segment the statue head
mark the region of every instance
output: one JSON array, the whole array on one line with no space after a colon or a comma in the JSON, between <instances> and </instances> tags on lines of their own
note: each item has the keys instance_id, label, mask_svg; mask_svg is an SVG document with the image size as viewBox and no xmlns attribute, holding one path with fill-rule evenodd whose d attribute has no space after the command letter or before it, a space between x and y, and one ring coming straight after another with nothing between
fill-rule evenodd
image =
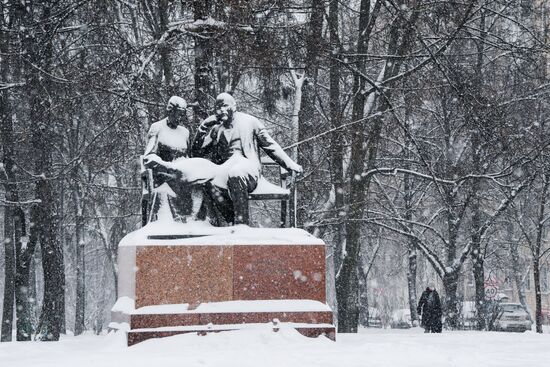
<instances>
[{"instance_id":1,"label":"statue head","mask_svg":"<svg viewBox=\"0 0 550 367\"><path fill-rule=\"evenodd\" d=\"M186 110L187 106L186 101L182 98L178 96L172 96L169 100L166 108L168 117L167 124L170 128L175 129L180 123L185 124L187 120Z\"/></svg>"},{"instance_id":2,"label":"statue head","mask_svg":"<svg viewBox=\"0 0 550 367\"><path fill-rule=\"evenodd\" d=\"M226 93L222 93L217 96L215 106L215 114L219 122L220 120L227 128L232 122L234 113L236 112L236 102L234 98L230 94Z\"/></svg>"}]
</instances>

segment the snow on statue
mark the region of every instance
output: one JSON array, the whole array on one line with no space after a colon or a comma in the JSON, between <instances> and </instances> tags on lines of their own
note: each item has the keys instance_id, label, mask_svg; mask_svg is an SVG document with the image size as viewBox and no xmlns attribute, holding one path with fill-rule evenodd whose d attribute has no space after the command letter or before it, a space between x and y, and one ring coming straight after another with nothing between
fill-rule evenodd
<instances>
[{"instance_id":1,"label":"snow on statue","mask_svg":"<svg viewBox=\"0 0 550 367\"><path fill-rule=\"evenodd\" d=\"M167 117L152 124L148 133L148 140L144 154L146 160L149 155L157 156L165 162L175 162L189 157L189 130L183 125L187 124L186 108L187 104L183 98L173 95L169 100L166 108ZM191 214L192 208L191 191L190 186L172 176L153 170L151 178L146 171L142 172L142 177L147 180L146 184L150 199L143 203L143 225L153 217L157 216L163 202L169 207L175 220L184 221L186 217Z\"/></svg>"},{"instance_id":2,"label":"snow on statue","mask_svg":"<svg viewBox=\"0 0 550 367\"><path fill-rule=\"evenodd\" d=\"M160 156L147 156L145 162L146 166L169 176L176 176L178 180L186 185L204 184L206 194L209 198L208 202L221 214L227 223L240 224L248 224L249 220L248 203L248 194L256 188L260 177L261 167L259 152L259 147L263 149L271 158L285 169L297 172L302 172L302 167L293 161L269 134L263 124L256 118L248 114L237 111L235 99L227 93L221 93L217 98L215 108L215 114L206 118L200 125L191 148L192 154L195 158L185 159L170 162ZM210 157L210 161L196 157Z\"/></svg>"}]
</instances>

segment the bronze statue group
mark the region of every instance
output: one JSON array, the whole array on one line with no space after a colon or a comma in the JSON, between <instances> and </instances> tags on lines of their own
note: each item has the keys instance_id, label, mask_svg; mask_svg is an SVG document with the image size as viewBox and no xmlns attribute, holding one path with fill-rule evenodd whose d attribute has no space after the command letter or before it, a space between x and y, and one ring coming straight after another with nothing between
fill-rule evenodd
<instances>
[{"instance_id":1,"label":"bronze statue group","mask_svg":"<svg viewBox=\"0 0 550 367\"><path fill-rule=\"evenodd\" d=\"M143 205L144 211L143 220L145 224L158 216L161 205L170 208L172 219L185 223L188 219L203 220L208 218L217 225L249 224L248 196L257 186L261 173L260 148L273 160L287 171L302 172L302 167L293 161L270 135L263 124L255 117L237 110L237 103L229 93L220 93L216 99L214 113L201 122L193 139L191 140L186 112L187 104L183 98L176 96L171 97L167 105L167 117L151 125L143 160L143 177L150 177L146 182L148 199Z\"/></svg>"}]
</instances>

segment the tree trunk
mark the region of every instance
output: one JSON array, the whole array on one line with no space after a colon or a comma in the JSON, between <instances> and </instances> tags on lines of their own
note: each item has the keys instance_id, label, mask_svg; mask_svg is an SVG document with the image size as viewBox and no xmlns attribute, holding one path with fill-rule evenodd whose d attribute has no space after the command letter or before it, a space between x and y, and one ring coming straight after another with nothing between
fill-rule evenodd
<instances>
[{"instance_id":1,"label":"tree trunk","mask_svg":"<svg viewBox=\"0 0 550 367\"><path fill-rule=\"evenodd\" d=\"M17 341L30 341L32 333L31 309L29 300L30 280L30 270L32 258L34 254L35 244L30 242L23 245L22 241L22 237L26 235L25 214L19 207L15 217L15 233L16 259L15 294L16 304Z\"/></svg>"},{"instance_id":2,"label":"tree trunk","mask_svg":"<svg viewBox=\"0 0 550 367\"><path fill-rule=\"evenodd\" d=\"M411 313L411 322L418 321L418 315L416 312L416 305L417 301L416 292L416 276L417 262L416 247L413 243L409 243L407 247L408 255L408 263L409 265L407 271L407 293L409 297L409 310Z\"/></svg>"},{"instance_id":3,"label":"tree trunk","mask_svg":"<svg viewBox=\"0 0 550 367\"><path fill-rule=\"evenodd\" d=\"M117 230L113 231L111 236L109 236L109 232L105 224L105 220L101 218L103 216L100 209L97 205L93 205L92 209L97 220L97 224L99 228L99 235L104 248L104 250L108 259L110 271L113 277L114 285L114 292L116 296L118 295L117 268L117 247L119 242L124 235L120 229L120 227L116 227ZM117 180L117 184L120 188L123 184Z\"/></svg>"},{"instance_id":4,"label":"tree trunk","mask_svg":"<svg viewBox=\"0 0 550 367\"><path fill-rule=\"evenodd\" d=\"M542 333L542 323L543 319L542 310L541 287L540 280L540 263L542 244L542 240L544 228L544 222L546 203L548 191L550 184L550 177L546 172L541 176L543 177L542 190L540 198L537 226L537 230L536 241L532 250L532 260L534 281L535 297L535 313L536 333Z\"/></svg>"},{"instance_id":5,"label":"tree trunk","mask_svg":"<svg viewBox=\"0 0 550 367\"><path fill-rule=\"evenodd\" d=\"M0 176L4 182L5 195L5 199L14 203L5 205L3 214L4 226L3 241L4 249L4 288L2 321L0 341L12 341L13 316L15 289L16 260L15 243L15 216L18 209L14 204L19 200L18 195L17 188L15 184L14 161L14 145L12 112L11 112L9 88L0 90L0 140L2 143L2 162L3 166L0 170ZM10 37L7 31L13 24L5 24L4 8L4 4L1 4L2 15L0 18L0 52L4 55L9 55L9 46L8 41ZM0 78L5 81L8 81L10 72L9 63L10 58L2 56L0 60Z\"/></svg>"},{"instance_id":6,"label":"tree trunk","mask_svg":"<svg viewBox=\"0 0 550 367\"><path fill-rule=\"evenodd\" d=\"M513 227L511 223L507 227L507 234L509 245L513 280L515 284L517 290L519 302L523 306L525 310L528 310L527 304L524 291L524 284L522 275L523 271L521 268L520 259L518 248L518 243L514 241L513 236ZM528 317L533 321L531 313Z\"/></svg>"},{"instance_id":7,"label":"tree trunk","mask_svg":"<svg viewBox=\"0 0 550 367\"><path fill-rule=\"evenodd\" d=\"M412 241L414 240L410 239L407 248L408 254L407 284L409 307L412 322L418 321L418 316L416 308L417 300L416 285L417 263L417 254L416 245Z\"/></svg>"},{"instance_id":8,"label":"tree trunk","mask_svg":"<svg viewBox=\"0 0 550 367\"><path fill-rule=\"evenodd\" d=\"M417 244L415 238L409 237L407 245L407 282L408 300L410 313L413 324L419 319L417 312L417 297L416 288L417 266ZM409 222L408 229L411 234L414 227L412 223L413 215L414 178L409 174L404 174L403 178L404 182L403 192L404 198L405 212L404 219ZM404 169L411 169L411 165L413 144L409 135L405 133L405 146L406 148ZM410 114L412 102L408 95L405 95L406 110L406 123L410 134L411 127L411 118Z\"/></svg>"},{"instance_id":9,"label":"tree trunk","mask_svg":"<svg viewBox=\"0 0 550 367\"><path fill-rule=\"evenodd\" d=\"M66 248L66 232L64 223L65 213L65 180L60 180L58 188L56 195L56 202L58 202L57 209L58 216L57 217L57 221L62 225L58 225L56 235L59 240L59 247L62 249ZM61 327L60 332L65 335L66 332L66 316L63 312L61 323Z\"/></svg>"},{"instance_id":10,"label":"tree trunk","mask_svg":"<svg viewBox=\"0 0 550 367\"><path fill-rule=\"evenodd\" d=\"M75 222L76 259L76 287L75 318L74 335L76 336L82 334L85 329L85 307L86 303L85 282L85 244L83 236L83 220L82 205L78 191L77 193L78 188L73 188L74 192L75 210L76 215Z\"/></svg>"},{"instance_id":11,"label":"tree trunk","mask_svg":"<svg viewBox=\"0 0 550 367\"><path fill-rule=\"evenodd\" d=\"M38 259L41 259L41 254L40 247L37 248L39 232L38 231L38 226L32 225L29 229L29 241L28 246L34 249L33 253L30 257L30 274L29 287L30 291L29 296L32 325L37 330L40 318L38 303L38 284L39 270L38 272L39 263ZM30 214L30 223L38 223L38 212L36 204L35 206L31 207Z\"/></svg>"},{"instance_id":12,"label":"tree trunk","mask_svg":"<svg viewBox=\"0 0 550 367\"><path fill-rule=\"evenodd\" d=\"M475 288L475 293L476 315L477 320L476 327L477 330L484 330L486 327L486 317L487 319L485 300L485 286L484 265L484 261L482 257L480 248L476 246L476 248L472 247L472 254L473 272Z\"/></svg>"},{"instance_id":13,"label":"tree trunk","mask_svg":"<svg viewBox=\"0 0 550 367\"><path fill-rule=\"evenodd\" d=\"M37 333L39 339L48 341L59 340L59 336L63 326L62 326L64 311L64 301L65 281L64 276L63 253L56 235L57 219L53 214L54 210L53 205L54 196L52 192L51 184L45 180L40 180L36 186L36 197L41 200L38 210L38 217L39 223L35 224L39 227L39 240L41 245L42 263L44 278L44 294L42 307L40 328Z\"/></svg>"},{"instance_id":14,"label":"tree trunk","mask_svg":"<svg viewBox=\"0 0 550 367\"><path fill-rule=\"evenodd\" d=\"M0 341L4 342L11 341L12 339L14 301L15 291L15 259L14 230L13 208L10 206L5 206L4 213L4 238L5 266L4 270L5 274L4 283L3 308L1 333L1 337Z\"/></svg>"},{"instance_id":15,"label":"tree trunk","mask_svg":"<svg viewBox=\"0 0 550 367\"><path fill-rule=\"evenodd\" d=\"M451 266L456 259L457 251L457 242L460 224L459 205L457 201L456 192L451 188L447 187L443 187L441 191L446 213L445 218L448 242L445 250L446 262L447 266ZM445 279L448 278L449 287L445 287L446 291L444 312L445 316L445 323L448 328L454 329L458 328L459 320L456 291L457 287L452 285L455 274L443 274L443 280L445 285ZM452 132L452 123L449 119L446 112L445 117L443 121L445 138L444 157L445 174L451 177L455 174L455 167L449 154L451 152Z\"/></svg>"},{"instance_id":16,"label":"tree trunk","mask_svg":"<svg viewBox=\"0 0 550 367\"><path fill-rule=\"evenodd\" d=\"M359 319L359 302L358 297L359 293L358 270L358 258L361 246L361 236L362 220L365 204L367 183L361 176L365 167L366 150L364 124L355 124L351 130L352 147L350 165L350 178L349 212L345 224L345 230L346 234L344 254L340 268L337 269L336 288L338 307L338 326L339 332L356 333ZM370 15L370 0L362 0L360 7L361 12L358 31L359 37L357 49L357 54L365 54L368 48L368 39L369 35L367 31ZM354 78L353 90L354 96L352 111L352 121L357 121L362 119L364 115L365 99L364 91L365 81L361 76L356 74ZM370 135L374 138L369 142L368 150L372 151L377 143L376 135L379 131L381 122L377 118L375 124L379 127ZM360 58L358 62L358 73L364 73L366 65L364 59Z\"/></svg>"},{"instance_id":17,"label":"tree trunk","mask_svg":"<svg viewBox=\"0 0 550 367\"><path fill-rule=\"evenodd\" d=\"M195 99L197 104L194 109L195 111L195 125L197 126L203 119L207 117L209 110L211 96L213 93L212 71L213 69L212 65L213 55L212 46L209 39L197 36L195 39L194 54L195 52ZM206 20L211 14L212 7L211 0L193 0L194 20Z\"/></svg>"},{"instance_id":18,"label":"tree trunk","mask_svg":"<svg viewBox=\"0 0 550 367\"><path fill-rule=\"evenodd\" d=\"M476 316L477 320L476 325L477 330L485 330L486 324L485 287L484 264L484 255L481 246L481 237L479 232L481 225L481 211L478 194L479 190L479 183L478 179L474 179L472 196L472 209L473 213L472 222L472 234L471 239L472 243L472 247L470 255L472 260L474 282L475 286L475 294ZM479 146L473 142L472 142L472 146ZM475 131L473 135L477 135Z\"/></svg>"},{"instance_id":19,"label":"tree trunk","mask_svg":"<svg viewBox=\"0 0 550 367\"><path fill-rule=\"evenodd\" d=\"M541 286L540 281L540 262L534 258L533 261L533 275L534 279L535 301L535 315L536 333L543 333L542 324L543 320L542 309Z\"/></svg>"},{"instance_id":20,"label":"tree trunk","mask_svg":"<svg viewBox=\"0 0 550 367\"><path fill-rule=\"evenodd\" d=\"M446 319L446 324L449 328L454 329L458 329L459 314L460 316L459 309L457 292L458 286L458 272L453 272L449 273L446 273L443 278L443 284L445 292L444 300L444 304Z\"/></svg>"},{"instance_id":21,"label":"tree trunk","mask_svg":"<svg viewBox=\"0 0 550 367\"><path fill-rule=\"evenodd\" d=\"M473 213L471 227L471 235L472 247L470 255L472 260L474 282L475 284L475 300L477 320L476 327L477 330L483 330L486 326L485 287L484 264L484 255L481 246L481 236L480 232L481 224L481 208L479 192L480 192L480 184L479 179L475 178L472 183L472 211ZM475 174L481 174L480 170L479 155L480 143L478 138L478 133L477 129L473 129L472 134L473 166Z\"/></svg>"},{"instance_id":22,"label":"tree trunk","mask_svg":"<svg viewBox=\"0 0 550 367\"><path fill-rule=\"evenodd\" d=\"M319 119L319 115L316 109L318 71L323 41L323 23L325 8L325 0L311 0L311 12L306 40L306 57L304 71L304 79L302 87L302 102L300 112L298 117L299 121L298 132L298 141L302 141L314 135L320 124ZM301 178L297 183L296 191L297 199L296 226L301 227L307 220L309 214L308 209L314 194L313 190L307 189L312 182L306 178ZM301 143L297 148L298 150L297 162L306 169L313 166L312 160L315 156L312 142Z\"/></svg>"},{"instance_id":23,"label":"tree trunk","mask_svg":"<svg viewBox=\"0 0 550 367\"><path fill-rule=\"evenodd\" d=\"M369 313L368 290L368 274L364 271L360 271L359 288L359 295L360 313L359 324L364 327L369 327Z\"/></svg>"},{"instance_id":24,"label":"tree trunk","mask_svg":"<svg viewBox=\"0 0 550 367\"><path fill-rule=\"evenodd\" d=\"M472 210L473 214L472 221L472 247L471 254L475 287L475 300L477 319L476 330L483 330L486 326L485 281L484 270L484 255L481 246L481 236L479 232L481 225L480 181L479 177L472 180ZM472 111L469 116L472 134L471 133L472 164L475 174L482 174L482 168L480 162L480 152L483 148L480 139L481 132L477 125L484 122L477 119L481 118L483 109L479 106L477 101L472 101ZM475 70L476 79L474 82L474 91L480 101L483 97L483 73L484 51L484 41L486 37L485 26L485 13L481 9L480 22L480 40L476 42L477 54L477 60Z\"/></svg>"},{"instance_id":25,"label":"tree trunk","mask_svg":"<svg viewBox=\"0 0 550 367\"><path fill-rule=\"evenodd\" d=\"M37 339L47 341L58 340L63 327L65 307L64 301L65 283L63 257L63 250L59 241L57 228L58 222L55 210L56 197L52 179L52 146L54 139L50 102L47 97L38 92L43 89L49 90L49 81L40 70L33 66L29 66L27 73L27 94L29 98L30 112L29 118L34 127L31 139L35 149L34 160L34 168L37 179L35 186L35 197L39 202L36 207L37 221L31 224L38 227L38 235L41 249L44 278L44 296ZM52 34L54 25L46 23L41 31L31 27L36 9L29 5L25 18L29 26L25 30L24 47L31 65L39 65L42 70L49 72L53 55ZM51 15L51 3L45 2L40 4L42 11L40 16L46 19Z\"/></svg>"},{"instance_id":26,"label":"tree trunk","mask_svg":"<svg viewBox=\"0 0 550 367\"><path fill-rule=\"evenodd\" d=\"M170 48L168 42L164 42L160 47L159 51L161 64L167 96L168 98L177 93L173 78L173 69ZM168 0L158 0L159 26L159 33L156 39L160 39L168 29L169 17Z\"/></svg>"},{"instance_id":27,"label":"tree trunk","mask_svg":"<svg viewBox=\"0 0 550 367\"><path fill-rule=\"evenodd\" d=\"M344 165L343 161L344 137L342 132L338 129L342 124L342 117L340 99L340 63L338 60L339 51L338 47L339 43L339 1L331 1L329 7L329 18L328 22L330 35L331 55L329 75L330 97L330 112L331 128L336 130L332 133L330 149L331 161L330 169L332 185L334 190L335 200L334 208L337 216L334 238L334 269L340 269L343 249L345 241L344 226L343 222L345 214L344 199L345 194L344 187Z\"/></svg>"},{"instance_id":28,"label":"tree trunk","mask_svg":"<svg viewBox=\"0 0 550 367\"><path fill-rule=\"evenodd\" d=\"M103 329L104 317L105 301L105 296L106 296L105 292L101 292L100 298L96 305L95 316L94 315L93 325L94 335L100 335ZM102 289L105 287L106 279L108 272L103 270L101 278L100 289Z\"/></svg>"},{"instance_id":29,"label":"tree trunk","mask_svg":"<svg viewBox=\"0 0 550 367\"><path fill-rule=\"evenodd\" d=\"M418 317L416 309L417 299L416 287L417 265L417 244L415 239L409 236L407 246L407 285L409 306L411 317L411 321L418 321ZM412 200L413 192L412 183L413 181L411 176L405 173L404 178L405 214L404 219L411 223L412 219ZM408 224L409 230L411 233L413 229L413 224ZM407 162L410 160L407 157ZM408 168L409 164L405 166ZM408 144L410 150L410 144Z\"/></svg>"}]
</instances>

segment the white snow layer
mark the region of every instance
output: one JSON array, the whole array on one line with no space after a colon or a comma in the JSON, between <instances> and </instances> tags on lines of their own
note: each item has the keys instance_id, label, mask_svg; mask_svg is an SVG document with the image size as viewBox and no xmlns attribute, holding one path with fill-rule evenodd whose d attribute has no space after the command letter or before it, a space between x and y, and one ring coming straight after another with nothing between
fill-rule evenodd
<instances>
[{"instance_id":1,"label":"white snow layer","mask_svg":"<svg viewBox=\"0 0 550 367\"><path fill-rule=\"evenodd\" d=\"M148 332L155 331L153 332L176 331L207 331L211 330L216 331L222 331L248 329L252 329L261 330L277 328L282 329L305 328L315 328L319 327L324 328L331 328L334 326L330 324L318 324L296 323L287 322L274 324L273 321L269 323L256 323L234 324L227 324L217 325L213 324L203 325L179 326L175 326L161 327L149 329L148 328L142 329L133 329L132 332L141 332L145 331Z\"/></svg>"},{"instance_id":2,"label":"white snow layer","mask_svg":"<svg viewBox=\"0 0 550 367\"><path fill-rule=\"evenodd\" d=\"M125 334L121 332L98 336L87 334L77 337L63 337L60 342L22 342L0 343L0 366L19 367L37 366L44 367L148 367L153 366L170 367L190 366L223 367L281 367L397 367L401 366L414 367L436 366L441 367L543 367L550 361L550 335L527 332L523 334L467 331L447 332L440 334L423 334L422 329L398 330L371 329L361 330L361 334L338 334L336 343L324 337L312 339L304 337L294 330L282 328L277 332L272 331L273 326L270 322L263 327L209 334L205 336L199 336L193 333L146 341L131 347L126 346Z\"/></svg>"},{"instance_id":3,"label":"white snow layer","mask_svg":"<svg viewBox=\"0 0 550 367\"><path fill-rule=\"evenodd\" d=\"M135 281L136 259L136 246L127 246L125 247L119 246L118 251L118 260L117 258L118 266L117 278L118 290L118 295L119 299L125 297L129 299L135 299Z\"/></svg>"},{"instance_id":4,"label":"white snow layer","mask_svg":"<svg viewBox=\"0 0 550 367\"><path fill-rule=\"evenodd\" d=\"M254 194L272 194L289 195L291 190L283 188L274 184L270 182L263 176L261 176L258 181L256 189L251 193Z\"/></svg>"},{"instance_id":5,"label":"white snow layer","mask_svg":"<svg viewBox=\"0 0 550 367\"><path fill-rule=\"evenodd\" d=\"M111 309L111 312L120 312L128 314L132 313L135 309L135 300L127 296L123 296L118 298L118 299Z\"/></svg>"},{"instance_id":6,"label":"white snow layer","mask_svg":"<svg viewBox=\"0 0 550 367\"><path fill-rule=\"evenodd\" d=\"M151 125L149 134L158 134L158 142L175 149L182 150L187 149L189 138L189 130L182 126L178 126L174 129L168 127L167 123L168 119L165 118L159 121L158 121Z\"/></svg>"},{"instance_id":7,"label":"white snow layer","mask_svg":"<svg viewBox=\"0 0 550 367\"><path fill-rule=\"evenodd\" d=\"M244 225L240 225L228 227L215 227L202 221L183 223L167 220L152 222L144 227L125 236L119 244L119 248L131 246L148 246L207 245L324 245L324 242L301 229L293 228L255 228ZM168 235L201 236L197 237L172 240L153 240L147 238L154 235Z\"/></svg>"},{"instance_id":8,"label":"white snow layer","mask_svg":"<svg viewBox=\"0 0 550 367\"><path fill-rule=\"evenodd\" d=\"M158 156L154 154L150 154L145 157L145 160L159 163L169 168L179 171L182 182L194 184L203 184L210 181L214 186L227 189L227 183L230 177L244 177L250 175L258 179L258 186L253 193L280 193L289 194L289 191L269 182L260 175L260 169L258 160L248 159L236 151L227 161L220 165L218 165L206 159L200 158L179 158L171 162L165 162ZM170 194L174 196L173 192L170 190Z\"/></svg>"},{"instance_id":9,"label":"white snow layer","mask_svg":"<svg viewBox=\"0 0 550 367\"><path fill-rule=\"evenodd\" d=\"M245 300L201 303L197 308L189 310L189 303L179 304L173 304L146 306L134 310L134 301L126 297L121 297L116 303L112 310L114 312L124 309L127 314L169 314L192 313L222 313L245 312L312 312L331 311L330 307L322 302L311 300Z\"/></svg>"}]
</instances>

